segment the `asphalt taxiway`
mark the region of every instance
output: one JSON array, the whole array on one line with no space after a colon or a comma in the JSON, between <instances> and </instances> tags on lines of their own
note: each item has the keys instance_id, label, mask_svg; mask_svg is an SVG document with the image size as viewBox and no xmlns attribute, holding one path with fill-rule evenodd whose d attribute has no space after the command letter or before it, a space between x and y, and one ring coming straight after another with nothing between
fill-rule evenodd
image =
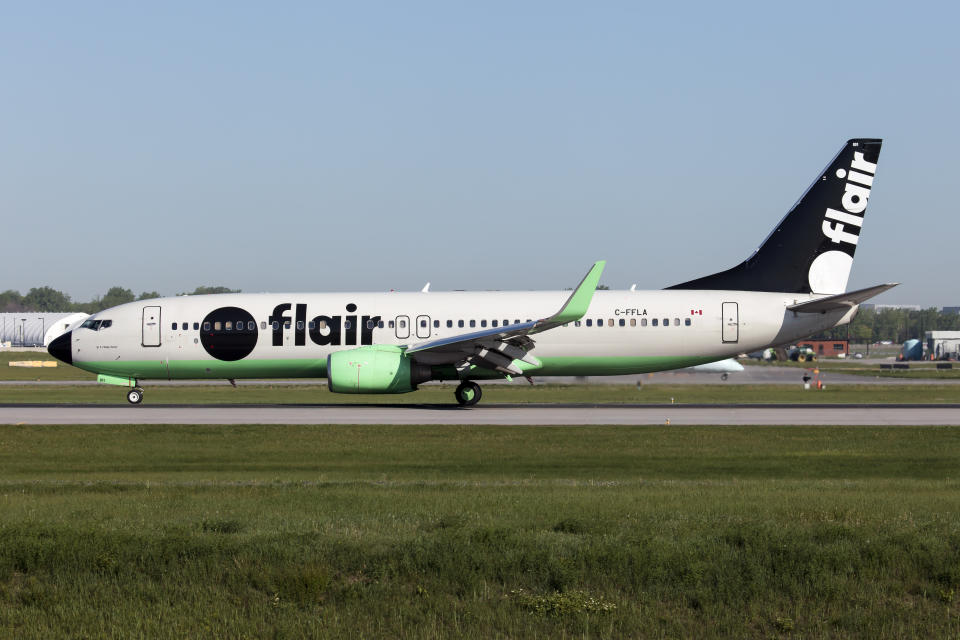
<instances>
[{"instance_id":1,"label":"asphalt taxiway","mask_svg":"<svg viewBox=\"0 0 960 640\"><path fill-rule=\"evenodd\" d=\"M150 406L108 405L42 405L0 404L0 424L105 424L128 425L195 424L377 424L400 425L436 424L463 425L762 425L937 425L960 426L960 405L727 405L721 406L699 405L484 405L468 408L445 405L163 405Z\"/></svg>"}]
</instances>

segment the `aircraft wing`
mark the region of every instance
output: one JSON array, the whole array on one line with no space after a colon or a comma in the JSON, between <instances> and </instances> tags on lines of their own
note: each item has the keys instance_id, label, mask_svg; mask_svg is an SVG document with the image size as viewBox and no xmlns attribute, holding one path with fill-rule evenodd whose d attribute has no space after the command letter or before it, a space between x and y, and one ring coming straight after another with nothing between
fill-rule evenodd
<instances>
[{"instance_id":1,"label":"aircraft wing","mask_svg":"<svg viewBox=\"0 0 960 640\"><path fill-rule=\"evenodd\" d=\"M495 370L506 375L519 375L524 372L513 361L519 360L535 367L540 367L540 361L528 353L536 346L532 336L580 319L585 315L605 266L605 261L597 261L567 300L562 308L550 317L534 321L494 328L413 344L406 348L405 353L416 361L429 365L453 364L461 371L473 365Z\"/></svg>"},{"instance_id":2,"label":"aircraft wing","mask_svg":"<svg viewBox=\"0 0 960 640\"><path fill-rule=\"evenodd\" d=\"M823 313L836 310L848 309L865 301L898 285L900 283L888 283L854 291L825 297L788 306L788 310L801 313Z\"/></svg>"}]
</instances>

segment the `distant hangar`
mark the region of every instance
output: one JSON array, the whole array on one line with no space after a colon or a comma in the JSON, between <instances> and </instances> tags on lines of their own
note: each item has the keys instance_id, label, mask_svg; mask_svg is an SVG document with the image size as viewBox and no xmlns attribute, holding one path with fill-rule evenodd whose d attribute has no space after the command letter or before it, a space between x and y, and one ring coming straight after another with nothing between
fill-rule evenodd
<instances>
[{"instance_id":1,"label":"distant hangar","mask_svg":"<svg viewBox=\"0 0 960 640\"><path fill-rule=\"evenodd\" d=\"M58 313L19 312L15 313L0 313L0 344L4 347L44 347L52 340L87 318L90 314L80 313Z\"/></svg>"}]
</instances>

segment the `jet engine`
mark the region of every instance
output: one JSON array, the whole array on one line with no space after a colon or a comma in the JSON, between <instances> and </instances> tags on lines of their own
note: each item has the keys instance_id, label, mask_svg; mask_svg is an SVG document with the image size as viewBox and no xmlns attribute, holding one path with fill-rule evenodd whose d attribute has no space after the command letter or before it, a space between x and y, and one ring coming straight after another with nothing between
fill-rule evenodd
<instances>
[{"instance_id":1,"label":"jet engine","mask_svg":"<svg viewBox=\"0 0 960 640\"><path fill-rule=\"evenodd\" d=\"M431 368L427 365L417 364L398 347L390 345L372 345L331 353L327 360L327 377L329 390L336 393L376 393L381 394L410 392L417 390L417 385L432 378Z\"/></svg>"}]
</instances>

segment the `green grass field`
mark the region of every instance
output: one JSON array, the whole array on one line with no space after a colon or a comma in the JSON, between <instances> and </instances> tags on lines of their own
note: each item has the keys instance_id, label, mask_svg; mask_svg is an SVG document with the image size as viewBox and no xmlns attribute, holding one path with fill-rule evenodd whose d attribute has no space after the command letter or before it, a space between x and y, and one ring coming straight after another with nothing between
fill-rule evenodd
<instances>
[{"instance_id":1,"label":"green grass field","mask_svg":"<svg viewBox=\"0 0 960 640\"><path fill-rule=\"evenodd\" d=\"M96 375L59 362L57 367L32 368L18 367L12 367L8 364L12 361L56 361L45 351L19 351L15 352L5 351L0 353L0 380L38 380L42 381L53 380L96 380Z\"/></svg>"},{"instance_id":2,"label":"green grass field","mask_svg":"<svg viewBox=\"0 0 960 640\"><path fill-rule=\"evenodd\" d=\"M960 385L835 385L821 391L805 390L799 385L747 385L725 384L697 385L647 385L639 389L633 385L565 385L483 384L483 404L508 403L649 403L653 404L736 403L960 403ZM238 386L146 386L144 406L177 403L228 404L453 404L453 385L425 385L417 392L393 395L347 395L330 393L324 385L256 385ZM81 386L17 386L0 386L0 403L73 403L126 404L124 387L105 385Z\"/></svg>"},{"instance_id":3,"label":"green grass field","mask_svg":"<svg viewBox=\"0 0 960 640\"><path fill-rule=\"evenodd\" d=\"M956 638L960 630L960 429L939 427L409 427L189 426L21 426L0 428L0 638L579 637Z\"/></svg>"}]
</instances>

